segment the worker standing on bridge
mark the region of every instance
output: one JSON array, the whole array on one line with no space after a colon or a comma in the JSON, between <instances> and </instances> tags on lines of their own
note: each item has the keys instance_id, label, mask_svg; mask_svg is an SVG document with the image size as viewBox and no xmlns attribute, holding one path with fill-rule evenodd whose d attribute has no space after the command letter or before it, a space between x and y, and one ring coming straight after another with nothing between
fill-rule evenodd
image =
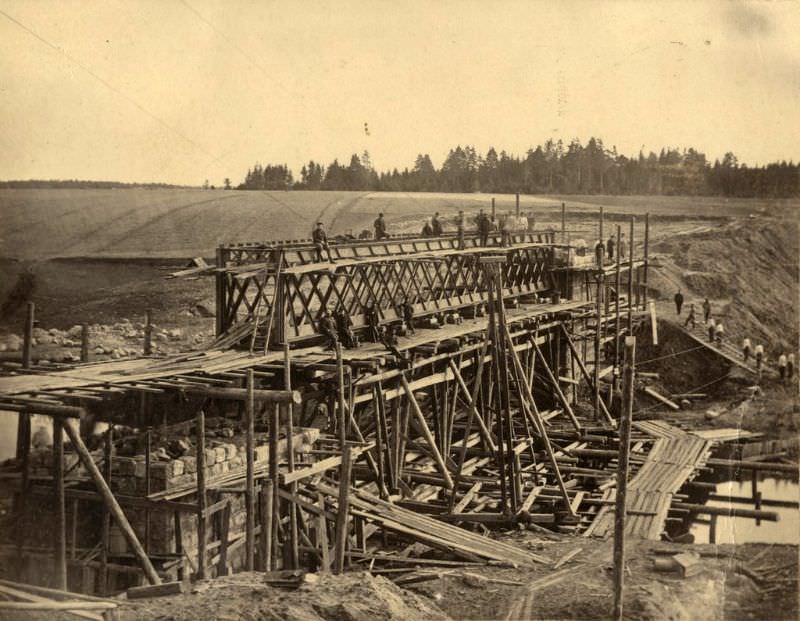
<instances>
[{"instance_id":1,"label":"worker standing on bridge","mask_svg":"<svg viewBox=\"0 0 800 621\"><path fill-rule=\"evenodd\" d=\"M465 249L464 236L464 231L465 219L463 210L459 210L456 220L457 233L458 239L458 245L459 249Z\"/></svg>"},{"instance_id":2,"label":"worker standing on bridge","mask_svg":"<svg viewBox=\"0 0 800 621\"><path fill-rule=\"evenodd\" d=\"M795 360L795 356L793 352L788 355L787 366L787 378L792 379L794 374Z\"/></svg>"},{"instance_id":3,"label":"worker standing on bridge","mask_svg":"<svg viewBox=\"0 0 800 621\"><path fill-rule=\"evenodd\" d=\"M386 225L383 213L380 213L378 217L374 222L375 238L376 240L380 240L387 237L386 230Z\"/></svg>"},{"instance_id":4,"label":"worker standing on bridge","mask_svg":"<svg viewBox=\"0 0 800 621\"><path fill-rule=\"evenodd\" d=\"M490 221L483 209L480 209L477 219L477 224L480 246L485 247L488 245L488 238L490 230Z\"/></svg>"},{"instance_id":5,"label":"worker standing on bridge","mask_svg":"<svg viewBox=\"0 0 800 621\"><path fill-rule=\"evenodd\" d=\"M506 247L511 247L511 232L515 225L515 219L510 212L506 212L501 218L501 246Z\"/></svg>"},{"instance_id":6,"label":"worker standing on bridge","mask_svg":"<svg viewBox=\"0 0 800 621\"><path fill-rule=\"evenodd\" d=\"M322 254L323 250L327 253L328 261L333 262L330 252L327 235L323 227L323 222L318 222L312 234L312 240L317 251L317 259L320 263L322 260Z\"/></svg>"},{"instance_id":7,"label":"worker standing on bridge","mask_svg":"<svg viewBox=\"0 0 800 621\"><path fill-rule=\"evenodd\" d=\"M709 342L713 342L714 341L715 329L715 321L712 317L711 319L710 317L708 325L708 330Z\"/></svg>"},{"instance_id":8,"label":"worker standing on bridge","mask_svg":"<svg viewBox=\"0 0 800 621\"><path fill-rule=\"evenodd\" d=\"M597 266L601 268L603 267L604 261L605 246L602 240L599 240L595 246L596 262Z\"/></svg>"},{"instance_id":9,"label":"worker standing on bridge","mask_svg":"<svg viewBox=\"0 0 800 621\"><path fill-rule=\"evenodd\" d=\"M751 342L749 338L744 338L742 346L743 359L746 364L751 353Z\"/></svg>"},{"instance_id":10,"label":"worker standing on bridge","mask_svg":"<svg viewBox=\"0 0 800 621\"><path fill-rule=\"evenodd\" d=\"M677 315L680 315L682 307L684 300L681 290L679 289L677 293L675 294L674 299L674 303L675 301Z\"/></svg>"},{"instance_id":11,"label":"worker standing on bridge","mask_svg":"<svg viewBox=\"0 0 800 621\"><path fill-rule=\"evenodd\" d=\"M721 321L716 324L715 329L715 339L717 343L721 345L724 334L724 327Z\"/></svg>"},{"instance_id":12,"label":"worker standing on bridge","mask_svg":"<svg viewBox=\"0 0 800 621\"><path fill-rule=\"evenodd\" d=\"M695 321L695 309L694 304L691 304L688 316L683 326L687 328L690 323L693 330L696 324Z\"/></svg>"},{"instance_id":13,"label":"worker standing on bridge","mask_svg":"<svg viewBox=\"0 0 800 621\"><path fill-rule=\"evenodd\" d=\"M702 305L704 314L704 324L708 324L710 318L711 312L711 306L709 301L706 296Z\"/></svg>"},{"instance_id":14,"label":"worker standing on bridge","mask_svg":"<svg viewBox=\"0 0 800 621\"><path fill-rule=\"evenodd\" d=\"M784 354L782 352L778 358L778 362L779 374L781 381L784 382L786 377L787 365L787 356Z\"/></svg>"},{"instance_id":15,"label":"worker standing on bridge","mask_svg":"<svg viewBox=\"0 0 800 621\"><path fill-rule=\"evenodd\" d=\"M427 219L426 218L421 234L424 237L429 237L433 236L433 229L429 220Z\"/></svg>"},{"instance_id":16,"label":"worker standing on bridge","mask_svg":"<svg viewBox=\"0 0 800 621\"><path fill-rule=\"evenodd\" d=\"M615 236L612 234L607 241L606 248L606 253L609 261L613 261L614 257L615 241Z\"/></svg>"},{"instance_id":17,"label":"worker standing on bridge","mask_svg":"<svg viewBox=\"0 0 800 621\"><path fill-rule=\"evenodd\" d=\"M760 372L763 361L764 356L764 352L763 345L759 344L755 347L756 369Z\"/></svg>"},{"instance_id":18,"label":"worker standing on bridge","mask_svg":"<svg viewBox=\"0 0 800 621\"><path fill-rule=\"evenodd\" d=\"M623 231L620 235L619 246L619 256L621 260L625 259L626 255L626 251L625 234Z\"/></svg>"},{"instance_id":19,"label":"worker standing on bridge","mask_svg":"<svg viewBox=\"0 0 800 621\"><path fill-rule=\"evenodd\" d=\"M414 324L414 307L407 298L401 306L401 312L406 329L408 333L413 334L415 333Z\"/></svg>"},{"instance_id":20,"label":"worker standing on bridge","mask_svg":"<svg viewBox=\"0 0 800 621\"><path fill-rule=\"evenodd\" d=\"M432 234L437 237L442 235L443 231L441 222L439 219L439 212L435 212L434 216L433 216L431 224L432 230Z\"/></svg>"}]
</instances>

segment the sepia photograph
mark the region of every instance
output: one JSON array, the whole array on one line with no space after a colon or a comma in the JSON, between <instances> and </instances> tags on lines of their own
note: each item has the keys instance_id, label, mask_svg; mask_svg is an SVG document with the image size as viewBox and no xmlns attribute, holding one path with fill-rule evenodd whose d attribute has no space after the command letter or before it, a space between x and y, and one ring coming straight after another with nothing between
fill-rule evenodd
<instances>
[{"instance_id":1,"label":"sepia photograph","mask_svg":"<svg viewBox=\"0 0 800 621\"><path fill-rule=\"evenodd\" d=\"M800 0L500 0L373 0L0 0L0 619L12 621L670 621L788 621L800 618L800 374Z\"/></svg>"}]
</instances>

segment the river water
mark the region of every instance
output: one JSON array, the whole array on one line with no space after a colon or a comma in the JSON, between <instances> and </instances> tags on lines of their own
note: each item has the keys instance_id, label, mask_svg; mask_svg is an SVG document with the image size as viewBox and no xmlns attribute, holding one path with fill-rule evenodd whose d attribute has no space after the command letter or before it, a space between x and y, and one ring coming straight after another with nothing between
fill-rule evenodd
<instances>
[{"instance_id":1,"label":"river water","mask_svg":"<svg viewBox=\"0 0 800 621\"><path fill-rule=\"evenodd\" d=\"M778 513L778 522L761 521L757 526L755 519L747 518L721 516L717 517L716 544L737 543L773 543L800 544L800 511L796 508L762 506L763 510ZM789 479L767 476L759 479L758 488L764 499L800 502L800 485L795 481ZM751 481L732 481L718 482L716 490L716 495L747 497L751 497ZM710 525L694 522L690 529L697 543L708 543ZM724 501L710 500L706 505L711 506L753 509L755 504L734 503L730 504Z\"/></svg>"}]
</instances>

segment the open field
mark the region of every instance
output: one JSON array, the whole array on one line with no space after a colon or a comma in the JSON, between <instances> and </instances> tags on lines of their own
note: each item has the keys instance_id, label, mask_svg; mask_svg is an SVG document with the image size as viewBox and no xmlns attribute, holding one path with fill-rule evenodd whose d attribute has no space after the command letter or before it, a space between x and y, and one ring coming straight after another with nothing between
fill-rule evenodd
<instances>
[{"instance_id":1,"label":"open field","mask_svg":"<svg viewBox=\"0 0 800 621\"><path fill-rule=\"evenodd\" d=\"M391 232L419 232L421 218L439 210L445 217L463 209L469 214L490 206L491 196L484 194L235 191L187 189L126 189L4 190L0 190L0 257L29 260L59 257L148 258L182 258L211 255L217 245L224 242L306 238L315 222L322 220L332 235L369 229L378 212L385 212ZM796 213L800 202L684 197L522 196L521 209L534 212L538 223L557 223L561 201L566 201L571 224L604 204L610 219L648 211L659 220L701 220L747 216L752 213ZM498 194L496 200L498 212L514 209L514 196Z\"/></svg>"}]
</instances>

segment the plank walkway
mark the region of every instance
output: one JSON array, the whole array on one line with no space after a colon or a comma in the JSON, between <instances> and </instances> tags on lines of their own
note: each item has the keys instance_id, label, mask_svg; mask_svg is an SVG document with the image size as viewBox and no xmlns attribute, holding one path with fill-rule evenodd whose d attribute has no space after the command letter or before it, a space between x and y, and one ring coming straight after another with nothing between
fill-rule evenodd
<instances>
[{"instance_id":1,"label":"plank walkway","mask_svg":"<svg viewBox=\"0 0 800 621\"><path fill-rule=\"evenodd\" d=\"M654 540L659 540L675 493L696 474L698 468L704 465L710 454L712 441L687 433L660 421L646 421L633 424L638 430L656 438L644 462L628 486L626 534ZM612 535L614 527L614 508L612 504L603 506L584 535L604 538ZM615 489L608 489L604 495L604 501L612 502L615 498Z\"/></svg>"},{"instance_id":2,"label":"plank walkway","mask_svg":"<svg viewBox=\"0 0 800 621\"><path fill-rule=\"evenodd\" d=\"M758 374L753 353L747 363L743 359L742 352L739 346L742 340L734 335L726 334L722 343L711 343L708 339L708 332L707 327L701 320L697 321L693 330L683 325L683 319L675 323L691 338L699 344L703 345L713 351L733 364L757 376ZM764 362L762 365L762 373L768 370L775 371L772 366ZM753 343L754 350L756 343Z\"/></svg>"}]
</instances>

